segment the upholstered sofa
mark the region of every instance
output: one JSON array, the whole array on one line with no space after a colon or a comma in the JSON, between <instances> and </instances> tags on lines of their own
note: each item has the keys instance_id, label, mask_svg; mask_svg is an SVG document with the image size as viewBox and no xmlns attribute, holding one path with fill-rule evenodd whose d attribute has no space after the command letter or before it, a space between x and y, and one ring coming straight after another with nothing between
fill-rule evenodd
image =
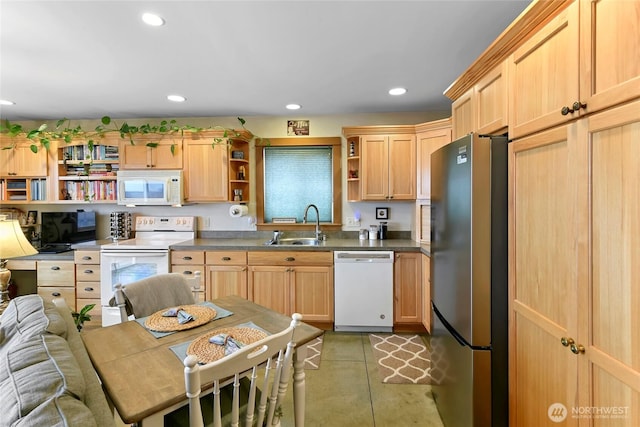
<instances>
[{"instance_id":1,"label":"upholstered sofa","mask_svg":"<svg viewBox=\"0 0 640 427\"><path fill-rule=\"evenodd\" d=\"M0 424L10 426L62 426L66 427L83 426L115 426L114 419L99 381L84 347L81 337L75 326L69 309L62 300L49 302L36 295L28 295L12 299L0 319Z\"/></svg>"}]
</instances>

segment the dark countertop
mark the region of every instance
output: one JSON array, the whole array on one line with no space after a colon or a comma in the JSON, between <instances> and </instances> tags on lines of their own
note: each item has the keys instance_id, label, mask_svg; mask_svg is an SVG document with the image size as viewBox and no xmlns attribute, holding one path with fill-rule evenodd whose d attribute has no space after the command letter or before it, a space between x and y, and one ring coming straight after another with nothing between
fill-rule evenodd
<instances>
[{"instance_id":1,"label":"dark countertop","mask_svg":"<svg viewBox=\"0 0 640 427\"><path fill-rule=\"evenodd\" d=\"M387 250L410 252L420 252L430 256L430 246L408 239L367 240L330 238L317 246L291 245L267 245L263 244L269 239L259 238L197 238L169 246L171 250L181 251L188 250L229 250L262 251L334 251L339 250L360 251ZM112 243L111 239L100 240L80 243L71 246L72 250L56 254L46 253L17 258L23 260L74 260L74 250L100 250L103 245Z\"/></svg>"},{"instance_id":2,"label":"dark countertop","mask_svg":"<svg viewBox=\"0 0 640 427\"><path fill-rule=\"evenodd\" d=\"M243 239L221 238L200 238L171 245L171 250L240 250L263 251L313 251L360 250L368 251L375 250L387 250L411 252L420 252L430 255L429 246L412 240L406 239L369 240L347 239L329 239L316 246L308 245L267 245L263 244L269 239Z\"/></svg>"}]
</instances>

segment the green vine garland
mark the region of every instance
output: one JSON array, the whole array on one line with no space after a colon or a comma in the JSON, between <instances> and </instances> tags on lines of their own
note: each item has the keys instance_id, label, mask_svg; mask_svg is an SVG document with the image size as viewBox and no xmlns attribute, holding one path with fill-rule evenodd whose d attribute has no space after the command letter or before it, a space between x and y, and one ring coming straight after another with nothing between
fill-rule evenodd
<instances>
[{"instance_id":1,"label":"green vine garland","mask_svg":"<svg viewBox=\"0 0 640 427\"><path fill-rule=\"evenodd\" d=\"M57 121L54 129L50 130L47 124L42 124L38 128L29 130L18 124L11 123L7 120L0 122L0 133L12 138L23 137L31 141L30 149L33 153L37 153L40 146L48 150L52 140L61 140L68 144L76 138L85 138L90 151L92 151L96 139L102 139L108 134L118 133L121 139L129 139L130 143L134 146L134 138L138 136L151 136L156 135L160 138L167 136L178 134L184 139L184 132L198 132L214 130L223 131L223 136L214 138L211 146L222 144L229 136L245 138L238 130L219 126L199 127L188 125L178 125L176 120L162 120L158 125L146 124L138 126L133 126L125 122L119 125L108 116L103 116L100 124L90 131L85 130L79 125L72 128L70 119L64 118ZM238 117L242 130L248 133L250 140L262 140L244 127L246 122L243 118ZM153 148L157 147L158 142L149 142L145 145ZM4 150L13 149L17 142L2 148ZM171 145L171 152L175 155L175 145Z\"/></svg>"}]
</instances>

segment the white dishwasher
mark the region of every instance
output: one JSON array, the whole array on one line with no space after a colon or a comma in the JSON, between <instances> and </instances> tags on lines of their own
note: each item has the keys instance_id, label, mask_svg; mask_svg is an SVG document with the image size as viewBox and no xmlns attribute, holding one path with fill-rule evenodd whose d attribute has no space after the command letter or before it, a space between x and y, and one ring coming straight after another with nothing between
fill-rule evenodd
<instances>
[{"instance_id":1,"label":"white dishwasher","mask_svg":"<svg viewBox=\"0 0 640 427\"><path fill-rule=\"evenodd\" d=\"M334 251L334 279L335 315L334 330L339 331L368 332L392 332L393 324L393 273L394 251Z\"/></svg>"}]
</instances>

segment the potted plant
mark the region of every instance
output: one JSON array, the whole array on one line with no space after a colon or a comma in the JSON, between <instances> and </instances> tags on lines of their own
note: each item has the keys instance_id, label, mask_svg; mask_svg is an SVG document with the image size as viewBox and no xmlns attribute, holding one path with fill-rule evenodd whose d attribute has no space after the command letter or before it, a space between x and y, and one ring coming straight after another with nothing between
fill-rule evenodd
<instances>
[{"instance_id":1,"label":"potted plant","mask_svg":"<svg viewBox=\"0 0 640 427\"><path fill-rule=\"evenodd\" d=\"M83 307L79 312L72 311L72 315L75 324L79 332L81 332L83 325L85 321L91 321L91 316L88 311L92 310L95 306L95 304L88 304Z\"/></svg>"}]
</instances>

